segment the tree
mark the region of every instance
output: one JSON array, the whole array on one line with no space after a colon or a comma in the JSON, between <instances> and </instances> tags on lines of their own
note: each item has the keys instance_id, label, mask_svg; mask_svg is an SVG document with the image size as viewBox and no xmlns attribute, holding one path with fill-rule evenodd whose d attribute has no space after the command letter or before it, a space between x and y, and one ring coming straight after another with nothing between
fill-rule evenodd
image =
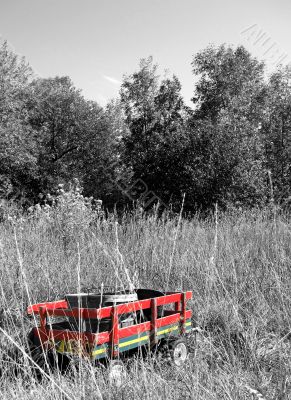
<instances>
[{"instance_id":1,"label":"tree","mask_svg":"<svg viewBox=\"0 0 291 400\"><path fill-rule=\"evenodd\" d=\"M75 88L71 80L67 77L57 77L48 79L38 79L31 84L32 90L30 106L30 125L37 131L40 144L39 165L43 179L42 186L44 191L49 190L59 182L68 182L77 177L84 188L84 194L98 198L102 198L109 207L119 200L120 190L114 185L117 166L115 162L118 157L120 138L125 125L121 123L120 108L117 103L111 103L104 111L96 102L85 100L80 91Z\"/></svg>"},{"instance_id":2,"label":"tree","mask_svg":"<svg viewBox=\"0 0 291 400\"><path fill-rule=\"evenodd\" d=\"M261 111L265 104L266 86L264 80L264 63L251 56L249 52L242 46L239 46L235 49L222 45L218 47L210 46L204 50L195 55L192 64L193 72L199 79L196 84L194 96L192 100L196 107L195 117L204 119L209 118L214 122L220 117L220 113L224 111L232 112L237 120L238 117L244 118L254 122L261 116Z\"/></svg>"},{"instance_id":3,"label":"tree","mask_svg":"<svg viewBox=\"0 0 291 400\"><path fill-rule=\"evenodd\" d=\"M30 197L31 193L37 190L37 178L38 172L37 165L37 146L35 133L28 123L28 112L26 100L29 94L29 82L31 81L33 74L31 69L24 59L20 59L9 47L6 41L0 47L0 151L0 196L7 199L14 198L25 198Z\"/></svg>"},{"instance_id":4,"label":"tree","mask_svg":"<svg viewBox=\"0 0 291 400\"><path fill-rule=\"evenodd\" d=\"M186 139L183 134L187 111L180 92L181 86L177 77L167 78L160 82L156 66L151 58L141 60L139 71L125 78L121 90L121 101L123 105L129 132L124 138L124 148L123 159L126 166L132 170L132 182L141 182L141 191L148 190L161 198L163 202L181 203L182 195L180 191L180 182L181 172L178 167L181 162L181 153ZM146 193L137 193L136 197L141 196Z\"/></svg>"},{"instance_id":5,"label":"tree","mask_svg":"<svg viewBox=\"0 0 291 400\"><path fill-rule=\"evenodd\" d=\"M67 76L45 79L38 79L32 82L29 113L29 121L34 130L38 131L38 138L40 145L40 150L38 163L42 172L43 180L43 187L49 187L59 181L68 181L74 177L82 179L82 170L84 163L85 151L95 134L97 121L102 113L102 108L93 102L86 101Z\"/></svg>"},{"instance_id":6,"label":"tree","mask_svg":"<svg viewBox=\"0 0 291 400\"><path fill-rule=\"evenodd\" d=\"M198 204L205 208L218 201L225 206L229 203L240 205L249 205L262 204L266 199L267 183L267 172L265 168L265 158L261 126L266 99L266 85L263 78L264 66L254 58L241 46L235 49L221 46L217 48L210 47L195 56L192 64L194 73L199 74L200 78L197 82L193 99L196 108L189 124L191 133L191 146L189 150L192 160L188 157L189 169L192 173L193 189L196 193Z\"/></svg>"},{"instance_id":7,"label":"tree","mask_svg":"<svg viewBox=\"0 0 291 400\"><path fill-rule=\"evenodd\" d=\"M0 124L0 142L0 196L7 199L22 200L22 202L26 202L38 192L38 181L37 150L37 145L35 133L29 126L24 125L17 120L13 120L2 126Z\"/></svg>"},{"instance_id":8,"label":"tree","mask_svg":"<svg viewBox=\"0 0 291 400\"><path fill-rule=\"evenodd\" d=\"M290 85L291 79L291 71L289 67L279 69L271 75L268 85L268 99L263 121L262 130L263 131L267 162L267 168L271 171L272 175L273 184L276 201L281 202L291 196L291 107L291 89Z\"/></svg>"},{"instance_id":9,"label":"tree","mask_svg":"<svg viewBox=\"0 0 291 400\"><path fill-rule=\"evenodd\" d=\"M4 124L8 122L12 119L17 119L24 120L26 116L26 102L25 100L27 96L28 85L33 76L33 71L27 63L24 58L19 58L10 48L7 42L4 42L0 47L0 124Z\"/></svg>"}]
</instances>

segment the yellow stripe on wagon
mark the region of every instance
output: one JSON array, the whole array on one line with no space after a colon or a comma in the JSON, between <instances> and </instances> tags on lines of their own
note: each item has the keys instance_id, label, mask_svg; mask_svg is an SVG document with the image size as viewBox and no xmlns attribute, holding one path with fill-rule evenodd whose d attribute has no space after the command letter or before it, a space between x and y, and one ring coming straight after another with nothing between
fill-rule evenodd
<instances>
[{"instance_id":1,"label":"yellow stripe on wagon","mask_svg":"<svg viewBox=\"0 0 291 400\"><path fill-rule=\"evenodd\" d=\"M177 324L177 326L175 326L162 330L158 331L157 334L158 335L160 335L172 332L173 331L178 330L180 328ZM191 322L186 322L185 326L191 326Z\"/></svg>"},{"instance_id":2,"label":"yellow stripe on wagon","mask_svg":"<svg viewBox=\"0 0 291 400\"><path fill-rule=\"evenodd\" d=\"M133 344L143 341L145 341L149 339L149 336L143 336L139 338L138 338L125 342L123 342L119 344L119 348L125 347L130 345Z\"/></svg>"},{"instance_id":3,"label":"yellow stripe on wagon","mask_svg":"<svg viewBox=\"0 0 291 400\"><path fill-rule=\"evenodd\" d=\"M175 327L171 327L157 332L157 335L161 335L167 333L177 330L178 330L179 327L177 326L173 326Z\"/></svg>"},{"instance_id":4,"label":"yellow stripe on wagon","mask_svg":"<svg viewBox=\"0 0 291 400\"><path fill-rule=\"evenodd\" d=\"M103 348L95 350L92 352L92 356L95 356L103 353L106 352L106 348Z\"/></svg>"},{"instance_id":5,"label":"yellow stripe on wagon","mask_svg":"<svg viewBox=\"0 0 291 400\"><path fill-rule=\"evenodd\" d=\"M149 336L147 335L132 340L120 343L119 344L119 348L121 348L129 346L136 343L149 340ZM179 329L179 326L174 326L157 332L157 335L162 335ZM101 354L105 352L106 352L106 348L102 348L92 352L92 354L93 356ZM184 325L189 326L190 326L192 322L188 322Z\"/></svg>"}]
</instances>

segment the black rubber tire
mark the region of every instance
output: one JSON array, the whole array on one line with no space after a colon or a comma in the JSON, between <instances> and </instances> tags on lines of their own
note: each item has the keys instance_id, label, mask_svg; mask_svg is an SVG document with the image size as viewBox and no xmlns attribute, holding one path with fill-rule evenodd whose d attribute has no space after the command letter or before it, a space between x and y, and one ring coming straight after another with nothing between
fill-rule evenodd
<instances>
[{"instance_id":1,"label":"black rubber tire","mask_svg":"<svg viewBox=\"0 0 291 400\"><path fill-rule=\"evenodd\" d=\"M182 338L177 339L169 341L168 344L169 353L171 361L175 366L180 367L185 364L186 361L188 357L188 348L186 340Z\"/></svg>"}]
</instances>

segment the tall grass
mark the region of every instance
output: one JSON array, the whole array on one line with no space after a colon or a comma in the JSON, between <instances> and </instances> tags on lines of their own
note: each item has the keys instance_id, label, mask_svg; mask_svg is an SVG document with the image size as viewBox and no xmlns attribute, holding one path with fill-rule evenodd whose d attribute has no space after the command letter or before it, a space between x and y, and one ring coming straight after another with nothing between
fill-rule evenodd
<instances>
[{"instance_id":1,"label":"tall grass","mask_svg":"<svg viewBox=\"0 0 291 400\"><path fill-rule=\"evenodd\" d=\"M19 355L16 374L13 355L14 344L5 336L0 337L0 368L2 372L0 383L1 398L42 399L70 398L75 399L121 399L248 399L252 398L291 399L291 228L288 216L278 215L274 218L268 210L255 212L224 214L202 219L157 218L156 216L126 215L119 222L113 217L106 220L98 220L90 225L75 225L64 231L61 224L39 218L3 222L0 226L0 325L16 343L24 347L26 335L32 323L24 315L30 297L32 302L61 298L65 293L76 292L79 283L82 287L104 284L119 284L173 290L193 290L193 299L190 304L194 315L193 320L200 328L196 343L185 367L177 369L163 361L158 363L153 360L132 360L129 370L130 377L120 389L110 387L103 372L84 364L81 374L62 376L56 373L50 379L44 378L41 383L34 379L27 360Z\"/></svg>"}]
</instances>

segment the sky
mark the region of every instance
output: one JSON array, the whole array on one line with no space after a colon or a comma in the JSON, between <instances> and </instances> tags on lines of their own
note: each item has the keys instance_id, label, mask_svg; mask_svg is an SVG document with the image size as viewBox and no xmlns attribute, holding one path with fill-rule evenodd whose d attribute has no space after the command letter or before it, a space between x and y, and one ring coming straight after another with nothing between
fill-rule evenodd
<instances>
[{"instance_id":1,"label":"sky","mask_svg":"<svg viewBox=\"0 0 291 400\"><path fill-rule=\"evenodd\" d=\"M138 69L139 60L151 55L157 64L162 78L166 69L169 74L176 74L182 85L182 93L188 106L193 95L194 85L191 63L194 55L210 44L219 45L224 43L236 46L242 43L254 56L265 60L269 70L274 69L278 63L288 64L291 60L290 20L291 14L291 0L285 0L129 0L0 0L0 32L1 40L7 40L17 54L25 57L40 77L69 76L77 87L82 89L85 98L93 100L104 106L109 99L117 97L124 74L130 74Z\"/></svg>"}]
</instances>

